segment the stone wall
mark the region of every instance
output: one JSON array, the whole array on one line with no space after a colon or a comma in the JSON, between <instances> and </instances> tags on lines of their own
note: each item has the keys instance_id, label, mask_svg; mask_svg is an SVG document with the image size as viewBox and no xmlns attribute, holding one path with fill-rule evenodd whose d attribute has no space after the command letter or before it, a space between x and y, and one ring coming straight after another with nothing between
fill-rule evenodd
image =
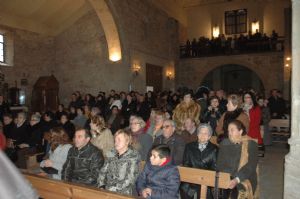
<instances>
[{"instance_id":1,"label":"stone wall","mask_svg":"<svg viewBox=\"0 0 300 199\"><path fill-rule=\"evenodd\" d=\"M220 66L231 64L236 65L240 65L249 68L257 74L261 80L264 86L266 93L264 93L268 96L270 90L276 88L282 90L284 89L283 80L283 53L280 52L276 53L272 53L250 54L244 55L222 56L210 57L204 58L182 59L178 67L176 67L176 86L188 86L194 89L200 86L201 83L207 74L214 69Z\"/></svg>"},{"instance_id":2,"label":"stone wall","mask_svg":"<svg viewBox=\"0 0 300 199\"><path fill-rule=\"evenodd\" d=\"M178 38L178 22L159 9L149 1L131 0L117 1L119 0L114 0L109 4L113 12L118 25L123 46L123 54L129 58L128 63L131 68L134 64L138 64L141 68L139 77L131 79L130 83L133 89L144 92L146 87L146 77L145 70L146 63L162 66L164 71L163 88L166 89L173 89L175 85L173 80L167 80L166 75L166 71L175 71L174 67L178 61L177 56L178 58L179 45Z\"/></svg>"},{"instance_id":3,"label":"stone wall","mask_svg":"<svg viewBox=\"0 0 300 199\"><path fill-rule=\"evenodd\" d=\"M38 78L38 77L51 75L51 71L55 64L55 58L54 41L53 37L44 36L39 34L23 30L5 27L1 27L1 29L8 30L13 38L14 42L14 58L13 66L0 66L2 72L5 76L5 83L8 83L8 87L13 87L17 84L18 87L21 87L21 79L28 79L28 85L21 88L26 91L27 100L26 98L26 104L29 105L31 104L31 95L33 86Z\"/></svg>"},{"instance_id":4,"label":"stone wall","mask_svg":"<svg viewBox=\"0 0 300 199\"><path fill-rule=\"evenodd\" d=\"M101 90L107 91L108 89L127 90L128 79L129 67L124 66L122 62L113 63L108 60L108 54L107 45L103 29L95 12L91 11L66 30L61 34L55 37L55 48L56 56L55 75L60 83L60 101L65 104L69 101L70 94L77 90L95 95Z\"/></svg>"},{"instance_id":5,"label":"stone wall","mask_svg":"<svg viewBox=\"0 0 300 199\"><path fill-rule=\"evenodd\" d=\"M66 104L69 100L70 95L74 90L78 90L88 93L96 94L101 90L106 91L113 89L127 91L131 88L144 93L146 89L146 84L145 67L146 63L154 64L164 67L163 71L173 71L178 55L178 46L177 25L176 21L170 18L164 13L147 1L111 1L110 5L119 28L122 45L122 60L118 62L114 63L108 60L107 44L101 24L95 12L91 11L62 33L55 38L56 65L54 73L61 85L60 99L62 103ZM166 89L174 88L174 81L167 79L164 73L163 87ZM133 64L138 64L141 68L138 78L134 76L132 70Z\"/></svg>"}]
</instances>

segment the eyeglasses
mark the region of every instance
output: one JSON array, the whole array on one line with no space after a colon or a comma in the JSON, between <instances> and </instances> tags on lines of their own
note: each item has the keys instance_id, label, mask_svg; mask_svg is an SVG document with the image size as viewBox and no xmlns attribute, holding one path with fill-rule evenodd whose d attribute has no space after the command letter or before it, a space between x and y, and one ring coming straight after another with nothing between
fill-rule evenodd
<instances>
[{"instance_id":1,"label":"eyeglasses","mask_svg":"<svg viewBox=\"0 0 300 199\"><path fill-rule=\"evenodd\" d=\"M141 123L136 122L132 122L134 123L130 123L130 125L137 125Z\"/></svg>"},{"instance_id":2,"label":"eyeglasses","mask_svg":"<svg viewBox=\"0 0 300 199\"><path fill-rule=\"evenodd\" d=\"M162 129L165 129L171 127L171 125L166 125L162 126Z\"/></svg>"}]
</instances>

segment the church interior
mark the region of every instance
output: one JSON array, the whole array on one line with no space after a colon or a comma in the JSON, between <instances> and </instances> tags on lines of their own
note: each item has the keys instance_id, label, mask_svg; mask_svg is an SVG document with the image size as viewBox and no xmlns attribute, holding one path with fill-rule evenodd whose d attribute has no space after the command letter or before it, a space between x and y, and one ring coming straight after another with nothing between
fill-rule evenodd
<instances>
[{"instance_id":1,"label":"church interior","mask_svg":"<svg viewBox=\"0 0 300 199\"><path fill-rule=\"evenodd\" d=\"M67 108L75 91L96 96L103 91L108 94L112 91L127 93L131 92L146 93L150 91L160 93L164 91L175 92L186 87L195 91L204 86L212 91L223 90L227 93L236 93L246 89L253 89L265 99L269 99L272 90L277 89L286 105L285 117L280 119L285 122L271 126L285 132L283 141L280 133L278 143L273 136L273 145L265 147L265 156L258 159L259 171L260 199L288 199L299 198L300 178L298 169L300 150L300 126L298 120L300 116L299 109L300 103L300 40L298 32L300 28L300 0L294 0L8 0L0 0L0 94L9 105L12 112L23 111L29 113L50 111L56 111L60 103ZM123 198L119 195L111 198ZM88 198L87 195L77 198Z\"/></svg>"}]
</instances>

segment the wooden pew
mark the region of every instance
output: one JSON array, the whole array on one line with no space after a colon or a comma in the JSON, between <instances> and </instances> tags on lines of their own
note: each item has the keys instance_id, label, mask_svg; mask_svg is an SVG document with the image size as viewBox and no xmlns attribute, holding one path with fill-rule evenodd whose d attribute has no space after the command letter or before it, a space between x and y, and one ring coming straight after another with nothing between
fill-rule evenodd
<instances>
[{"instance_id":1,"label":"wooden pew","mask_svg":"<svg viewBox=\"0 0 300 199\"><path fill-rule=\"evenodd\" d=\"M94 199L98 198L115 199L131 199L135 197L132 197L118 194L104 190L83 186L77 185L70 183L50 179L26 173L28 174L24 174L27 179L31 182L33 186L38 192L42 198L47 199ZM216 172L207 170L183 167L178 167L180 175L181 181L196 184L201 185L201 195L198 197L201 199L206 199L207 187L215 187L215 176ZM219 172L219 188L227 189L230 180L230 174ZM143 161L140 166L140 169L142 169L144 165Z\"/></svg>"},{"instance_id":2,"label":"wooden pew","mask_svg":"<svg viewBox=\"0 0 300 199\"><path fill-rule=\"evenodd\" d=\"M37 191L40 197L44 199L97 199L101 198L110 199L134 199L135 197L128 196L119 194L105 190L86 186L82 185L78 185L61 181L50 179L27 173L23 173L27 180L29 180L33 186Z\"/></svg>"},{"instance_id":3,"label":"wooden pew","mask_svg":"<svg viewBox=\"0 0 300 199\"><path fill-rule=\"evenodd\" d=\"M207 170L192 168L178 166L180 177L181 182L186 182L201 185L201 192L200 190L201 195L198 197L201 199L206 199L207 191L207 187L214 187L215 185L215 178L216 172ZM224 173L220 172L219 175L219 188L223 189L227 189L230 181L230 174L228 173ZM145 165L145 161L141 161L139 166L139 170L142 171Z\"/></svg>"},{"instance_id":4,"label":"wooden pew","mask_svg":"<svg viewBox=\"0 0 300 199\"><path fill-rule=\"evenodd\" d=\"M273 137L273 142L281 142L286 143L288 138L290 137L290 120L288 119L272 119L269 123L270 134L271 132Z\"/></svg>"},{"instance_id":5,"label":"wooden pew","mask_svg":"<svg viewBox=\"0 0 300 199\"><path fill-rule=\"evenodd\" d=\"M207 191L207 187L214 187L215 185L215 178L216 172L207 170L193 168L183 167L178 167L180 175L181 181L196 184L201 185L201 193L199 197L201 199L206 199ZM219 183L218 181L219 186L218 187L222 189L227 189L230 181L230 174L228 173L219 172Z\"/></svg>"}]
</instances>

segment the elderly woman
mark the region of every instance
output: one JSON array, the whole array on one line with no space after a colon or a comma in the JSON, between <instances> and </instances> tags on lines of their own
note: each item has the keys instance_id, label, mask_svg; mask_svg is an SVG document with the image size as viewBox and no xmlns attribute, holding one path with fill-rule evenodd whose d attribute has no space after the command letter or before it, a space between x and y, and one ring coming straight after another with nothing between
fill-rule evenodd
<instances>
[{"instance_id":1,"label":"elderly woman","mask_svg":"<svg viewBox=\"0 0 300 199\"><path fill-rule=\"evenodd\" d=\"M209 124L204 123L199 125L197 129L197 133L198 141L190 143L186 145L183 157L183 166L187 167L204 169L209 170L216 170L217 147L209 141L212 135L213 131ZM186 183L182 183L181 188L181 199L193 199L196 192L198 194L197 199L199 195L200 186L192 184ZM211 197L210 189L208 189L208 197Z\"/></svg>"},{"instance_id":2,"label":"elderly woman","mask_svg":"<svg viewBox=\"0 0 300 199\"><path fill-rule=\"evenodd\" d=\"M50 147L51 145L51 149L49 152L49 158L45 160L44 160L40 163L40 167L48 174L53 178L56 179L61 179L61 173L63 166L66 161L69 149L72 147L69 138L67 134L63 129L64 128L57 127L50 130L51 136L51 141Z\"/></svg>"},{"instance_id":3,"label":"elderly woman","mask_svg":"<svg viewBox=\"0 0 300 199\"><path fill-rule=\"evenodd\" d=\"M147 158L148 153L151 148L153 140L151 135L144 133L145 122L144 121L142 118L143 117L136 116L135 118L134 116L130 122L130 128L132 135L132 146L140 153L141 157L142 160L146 160Z\"/></svg>"},{"instance_id":4,"label":"elderly woman","mask_svg":"<svg viewBox=\"0 0 300 199\"><path fill-rule=\"evenodd\" d=\"M90 128L91 126L91 132L92 136L91 143L98 148L103 151L104 156L106 157L110 156L111 150L113 149L114 145L114 141L113 136L111 130L105 127L105 123L104 118L98 115L96 115L91 118Z\"/></svg>"},{"instance_id":5,"label":"elderly woman","mask_svg":"<svg viewBox=\"0 0 300 199\"><path fill-rule=\"evenodd\" d=\"M231 121L236 120L237 120L241 121L246 128L247 131L249 127L249 118L247 114L245 113L241 107L241 100L240 96L233 94L229 96L228 97L227 110L221 117L216 128L216 132L219 136L221 135L225 138L229 137L228 136L228 125Z\"/></svg>"},{"instance_id":6,"label":"elderly woman","mask_svg":"<svg viewBox=\"0 0 300 199\"><path fill-rule=\"evenodd\" d=\"M232 178L228 186L228 189L225 194L226 198L253 198L253 195L256 195L257 185L257 174L256 172L258 160L258 146L256 142L247 136L246 128L242 122L238 120L233 120L228 125L229 139L224 139L220 144L219 148L219 152L217 160L217 170L224 172L230 173Z\"/></svg>"},{"instance_id":7,"label":"elderly woman","mask_svg":"<svg viewBox=\"0 0 300 199\"><path fill-rule=\"evenodd\" d=\"M165 119L165 113L161 111L155 111L154 122L149 125L151 126L147 129L146 133L152 136L153 140L157 137L161 135L162 135L163 130L162 132L162 128L163 122Z\"/></svg>"},{"instance_id":8,"label":"elderly woman","mask_svg":"<svg viewBox=\"0 0 300 199\"><path fill-rule=\"evenodd\" d=\"M138 176L140 157L139 153L135 149L130 146L132 141L132 137L130 132L121 129L116 132L114 136L115 142L115 153L113 157L107 159L103 167L102 167L97 181L98 187L105 187L105 189L123 194L127 194L131 195L135 188L135 182Z\"/></svg>"}]
</instances>

